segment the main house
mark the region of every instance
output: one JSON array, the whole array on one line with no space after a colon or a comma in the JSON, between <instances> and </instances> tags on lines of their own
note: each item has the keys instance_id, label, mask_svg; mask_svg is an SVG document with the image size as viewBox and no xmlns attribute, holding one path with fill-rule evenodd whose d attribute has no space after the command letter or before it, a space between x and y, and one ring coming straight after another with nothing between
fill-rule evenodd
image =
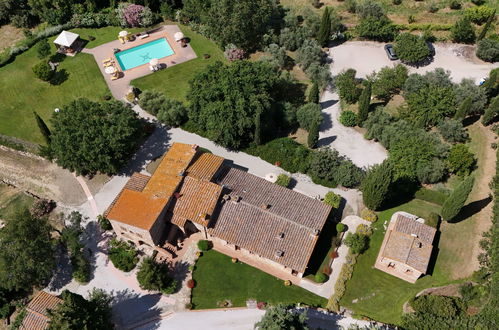
<instances>
[{"instance_id":1,"label":"main house","mask_svg":"<svg viewBox=\"0 0 499 330\"><path fill-rule=\"evenodd\" d=\"M178 239L200 231L207 238L266 264L299 277L303 276L322 229L331 211L331 207L317 200L267 181L241 170L232 167L224 166L224 159L213 154L198 152L197 146L179 143L174 143L165 155L152 177L135 172L110 206L106 214L119 238L130 241L137 245L148 245L159 251L163 249L173 251Z\"/></svg>"},{"instance_id":2,"label":"main house","mask_svg":"<svg viewBox=\"0 0 499 330\"><path fill-rule=\"evenodd\" d=\"M436 231L433 227L424 224L424 220L414 215L404 212L397 212L392 215L379 253L375 263L375 268L414 284L421 275L426 274L433 249L432 245Z\"/></svg>"}]
</instances>

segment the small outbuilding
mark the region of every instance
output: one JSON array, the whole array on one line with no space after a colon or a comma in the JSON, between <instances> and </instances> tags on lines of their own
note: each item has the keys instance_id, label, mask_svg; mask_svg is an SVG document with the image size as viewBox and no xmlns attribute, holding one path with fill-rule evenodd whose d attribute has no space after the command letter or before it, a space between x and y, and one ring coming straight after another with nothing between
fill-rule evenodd
<instances>
[{"instance_id":1,"label":"small outbuilding","mask_svg":"<svg viewBox=\"0 0 499 330\"><path fill-rule=\"evenodd\" d=\"M54 41L58 49L58 52L65 54L71 53L75 53L76 51L77 45L77 40L79 39L79 35L75 33L67 31L62 31Z\"/></svg>"}]
</instances>

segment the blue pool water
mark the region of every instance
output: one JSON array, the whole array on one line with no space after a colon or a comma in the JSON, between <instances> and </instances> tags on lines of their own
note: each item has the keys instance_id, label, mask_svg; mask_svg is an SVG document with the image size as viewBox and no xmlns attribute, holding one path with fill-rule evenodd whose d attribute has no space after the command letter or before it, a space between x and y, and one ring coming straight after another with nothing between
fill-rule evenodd
<instances>
[{"instance_id":1,"label":"blue pool water","mask_svg":"<svg viewBox=\"0 0 499 330\"><path fill-rule=\"evenodd\" d=\"M141 65L149 63L150 59L156 58L158 59L169 56L174 54L173 50L165 38L161 38L117 53L115 55L120 66L123 71L131 69Z\"/></svg>"}]
</instances>

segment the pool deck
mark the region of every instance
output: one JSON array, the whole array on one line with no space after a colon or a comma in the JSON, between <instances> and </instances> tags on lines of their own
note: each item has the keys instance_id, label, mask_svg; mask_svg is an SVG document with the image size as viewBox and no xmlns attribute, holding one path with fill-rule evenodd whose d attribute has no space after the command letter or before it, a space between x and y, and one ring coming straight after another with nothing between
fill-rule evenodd
<instances>
[{"instance_id":1,"label":"pool deck","mask_svg":"<svg viewBox=\"0 0 499 330\"><path fill-rule=\"evenodd\" d=\"M159 65L166 65L166 71L170 67L196 58L197 55L189 44L185 47L181 47L181 43L174 40L174 34L181 31L177 25L164 25L149 34L149 37L143 39L137 38L133 41L128 41L124 44L117 40L89 49L86 48L81 51L93 55L102 74L113 96L117 99L123 99L126 95L130 88L130 82L134 79L150 74L156 73L151 71L148 63L122 72L120 78L116 80L111 80L111 75L105 73L102 61L108 58L113 58L119 69L119 65L112 51L116 48L123 50L129 49L155 40L159 38L166 38L174 52L173 55L159 59Z\"/></svg>"}]
</instances>

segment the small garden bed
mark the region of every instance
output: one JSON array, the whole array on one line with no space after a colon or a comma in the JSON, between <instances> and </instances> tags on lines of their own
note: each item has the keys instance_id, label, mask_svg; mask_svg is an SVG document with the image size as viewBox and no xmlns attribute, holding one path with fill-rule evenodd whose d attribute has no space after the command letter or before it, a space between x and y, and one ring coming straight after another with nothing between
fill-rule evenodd
<instances>
[{"instance_id":1,"label":"small garden bed","mask_svg":"<svg viewBox=\"0 0 499 330\"><path fill-rule=\"evenodd\" d=\"M193 274L193 278L196 284L192 291L192 304L195 309L213 308L217 308L225 302L230 301L233 307L238 307L245 306L247 299L255 299L259 302L263 301L271 304L282 303L292 304L301 303L313 306L325 306L326 300L295 285L285 286L284 281L276 278L255 268L240 262L233 263L229 257L215 251L211 250L204 253L198 260Z\"/></svg>"}]
</instances>

